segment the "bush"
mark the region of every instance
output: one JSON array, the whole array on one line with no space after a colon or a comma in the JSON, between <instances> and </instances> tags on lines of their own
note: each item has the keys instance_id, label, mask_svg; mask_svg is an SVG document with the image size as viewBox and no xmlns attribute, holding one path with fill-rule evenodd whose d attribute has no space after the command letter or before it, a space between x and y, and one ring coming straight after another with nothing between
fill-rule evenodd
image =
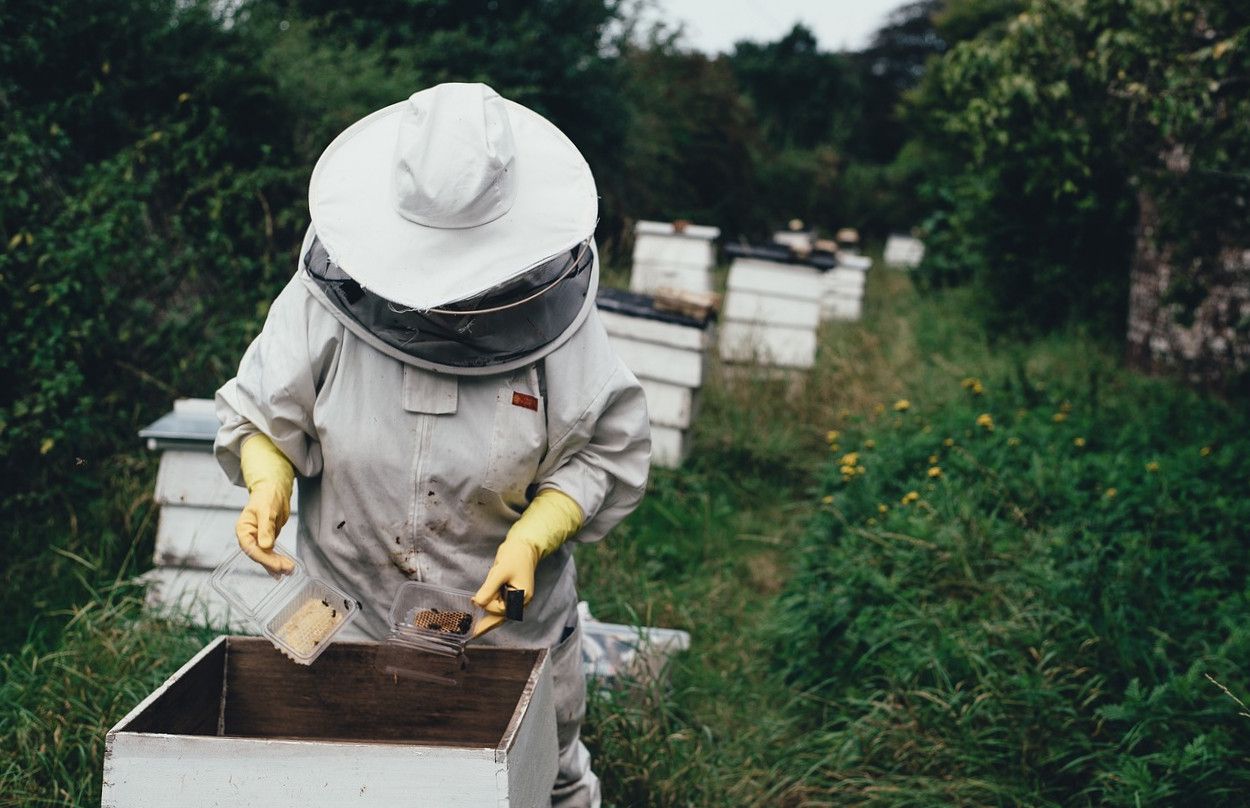
<instances>
[{"instance_id":1,"label":"bush","mask_svg":"<svg viewBox=\"0 0 1250 808\"><path fill-rule=\"evenodd\" d=\"M1206 675L1241 695L1250 692L1250 616L1243 528L1250 516L1244 483L1250 474L1246 411L1156 382L1134 379L1094 364L1086 381L1067 371L1038 382L1024 373L986 383L969 379L965 398L930 412L900 411L842 435L824 479L824 510L804 538L799 569L780 602L778 667L820 707L804 706L821 749L824 788L871 802L906 788L914 804L965 802L1134 805L1163 800L1202 804L1237 804L1250 781L1250 722Z\"/></svg>"}]
</instances>

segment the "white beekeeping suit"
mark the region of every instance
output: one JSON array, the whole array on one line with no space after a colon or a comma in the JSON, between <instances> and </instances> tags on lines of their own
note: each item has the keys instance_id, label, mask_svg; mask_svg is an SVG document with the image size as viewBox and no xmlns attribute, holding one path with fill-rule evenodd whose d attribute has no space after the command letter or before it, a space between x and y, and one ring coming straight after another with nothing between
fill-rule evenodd
<instances>
[{"instance_id":1,"label":"white beekeeping suit","mask_svg":"<svg viewBox=\"0 0 1250 808\"><path fill-rule=\"evenodd\" d=\"M408 579L475 591L484 579L501 541L538 493L553 488L575 501L585 518L573 540L597 541L636 506L645 487L649 461L649 428L641 387L611 349L593 304L599 266L590 239L597 202L585 163L553 125L480 85L441 85L365 118L342 134L320 159L309 193L313 219L295 275L270 308L266 324L241 361L237 376L218 390L217 459L235 482L241 483L241 444L256 434L266 436L300 475L299 555L309 570L361 598L360 630L371 639L384 638L392 595ZM576 611L576 570L565 544L537 563L533 599L521 623L508 623L478 640L485 644L552 648L561 764L552 803L562 806L598 805L598 784L577 734L586 708ZM475 154L464 126L486 146ZM358 177L373 170L374 189Z\"/></svg>"}]
</instances>

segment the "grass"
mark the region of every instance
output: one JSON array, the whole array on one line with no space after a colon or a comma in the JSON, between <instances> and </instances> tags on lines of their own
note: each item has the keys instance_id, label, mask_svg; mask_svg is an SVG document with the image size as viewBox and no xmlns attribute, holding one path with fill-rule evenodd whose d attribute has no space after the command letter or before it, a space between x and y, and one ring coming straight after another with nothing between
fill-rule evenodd
<instances>
[{"instance_id":1,"label":"grass","mask_svg":"<svg viewBox=\"0 0 1250 808\"><path fill-rule=\"evenodd\" d=\"M1247 741L1235 703L1200 674L1209 672L1242 699L1249 685L1235 664L1245 635L1231 590L1246 572L1233 562L1225 579L1209 579L1211 557L1198 551L1220 531L1236 538L1238 504L1210 467L1235 475L1244 441L1233 433L1207 457L1196 452L1224 405L1119 371L1111 349L1072 332L1029 344L994 342L967 315L969 301L957 292L920 298L901 273L873 272L864 322L826 327L817 364L802 386L715 373L705 393L691 460L679 471L657 471L644 504L606 542L577 548L582 593L599 619L678 627L692 632L692 648L672 661L666 681L593 694L584 731L611 806L763 805L1138 804L1184 802L1188 787L1218 803L1244 759L1229 743ZM64 633L42 633L0 660L0 806L97 804L103 731L208 638L142 616L136 592L115 580L127 557L150 552L147 505L133 505L152 484L146 468L100 498L98 541L114 548L85 557L91 536L72 538L81 563L55 553L44 557L80 579L52 599L79 604L49 621ZM1164 553L1193 501L1227 513L1183 553ZM1133 597L1151 562L1169 565L1167 597L1185 597L1185 620L1169 623L1170 603ZM997 424L993 445L973 443L985 398L974 400L961 382L970 375L984 380ZM876 449L865 474L843 481L838 459L872 441ZM1050 409L1072 403L1061 452ZM1167 410L1178 405L1199 413L1194 422L1168 422ZM923 493L924 507L894 505L912 487ZM1148 479L1145 462L1168 462L1169 474ZM927 477L935 440L944 477ZM1112 583L1098 599L1080 597L1097 580ZM959 446L941 447L942 434L958 427ZM1224 642L1211 641L1206 623L1223 627ZM1086 429L1083 455L1070 442ZM1230 540L1211 545L1231 558ZM1166 491L1139 488L1142 480L1166 486ZM842 432L831 452L827 432ZM1157 447L1177 445L1175 458Z\"/></svg>"}]
</instances>

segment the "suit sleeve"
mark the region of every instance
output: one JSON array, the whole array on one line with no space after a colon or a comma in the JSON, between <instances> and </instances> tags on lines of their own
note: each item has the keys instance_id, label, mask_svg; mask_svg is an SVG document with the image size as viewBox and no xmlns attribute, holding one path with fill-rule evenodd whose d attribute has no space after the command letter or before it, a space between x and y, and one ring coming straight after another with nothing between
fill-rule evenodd
<instances>
[{"instance_id":1,"label":"suit sleeve","mask_svg":"<svg viewBox=\"0 0 1250 808\"><path fill-rule=\"evenodd\" d=\"M214 445L215 457L234 484L243 485L239 457L243 441L259 432L268 436L302 477L317 476L322 468L322 457L313 413L317 394L341 343L341 327L309 294L297 277L293 278L271 305L264 327L243 355L237 374L217 391L215 398L217 416L221 422Z\"/></svg>"},{"instance_id":2,"label":"suit sleeve","mask_svg":"<svg viewBox=\"0 0 1250 808\"><path fill-rule=\"evenodd\" d=\"M538 479L538 489L555 488L569 496L581 506L586 520L574 540L584 542L597 541L636 508L645 491L650 465L650 431L645 399L641 388L634 376L614 354L609 354L614 366L605 383L592 398L590 405L565 434L557 437L552 447L558 458L553 469Z\"/></svg>"}]
</instances>

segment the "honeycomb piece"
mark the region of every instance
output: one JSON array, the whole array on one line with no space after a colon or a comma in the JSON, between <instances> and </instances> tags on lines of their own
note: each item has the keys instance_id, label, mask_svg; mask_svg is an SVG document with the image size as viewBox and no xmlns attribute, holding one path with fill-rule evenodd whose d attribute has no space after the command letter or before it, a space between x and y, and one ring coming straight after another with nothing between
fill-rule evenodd
<instances>
[{"instance_id":1,"label":"honeycomb piece","mask_svg":"<svg viewBox=\"0 0 1250 808\"><path fill-rule=\"evenodd\" d=\"M312 653L333 631L345 619L345 612L335 608L322 599L311 599L300 606L275 632L276 636L288 645L297 655L306 656Z\"/></svg>"},{"instance_id":2,"label":"honeycomb piece","mask_svg":"<svg viewBox=\"0 0 1250 808\"><path fill-rule=\"evenodd\" d=\"M467 633L472 623L472 619L469 614L461 611L441 611L436 608L416 610L411 618L413 626L419 629L462 635Z\"/></svg>"}]
</instances>

